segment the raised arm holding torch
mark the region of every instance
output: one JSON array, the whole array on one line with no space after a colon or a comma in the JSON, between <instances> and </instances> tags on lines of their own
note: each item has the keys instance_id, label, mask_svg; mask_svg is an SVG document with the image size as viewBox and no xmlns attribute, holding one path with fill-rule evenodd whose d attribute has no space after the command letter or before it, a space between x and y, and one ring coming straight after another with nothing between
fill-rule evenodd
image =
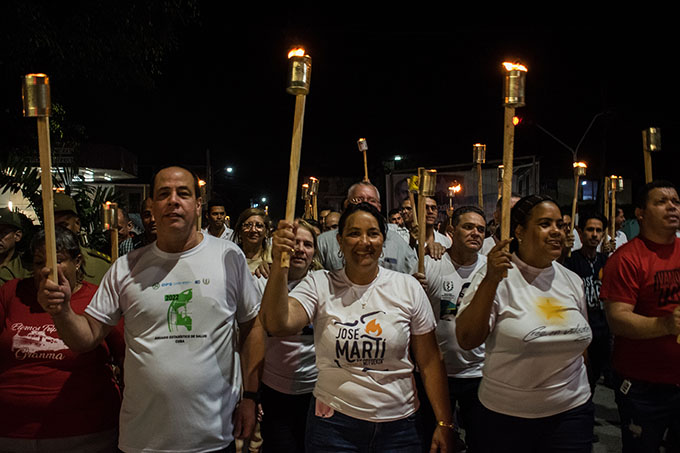
<instances>
[{"instance_id":1,"label":"raised arm holding torch","mask_svg":"<svg viewBox=\"0 0 680 453\"><path fill-rule=\"evenodd\" d=\"M419 215L418 244L418 273L424 273L424 263L426 239L426 221L425 217L426 213L425 206L425 201L426 197L431 197L435 195L436 181L436 170L427 170L423 168L418 169L419 175L418 177L419 183L418 211Z\"/></svg>"},{"instance_id":2,"label":"raised arm holding torch","mask_svg":"<svg viewBox=\"0 0 680 453\"><path fill-rule=\"evenodd\" d=\"M363 153L364 169L364 182L370 182L368 175L367 160L367 152L368 148L366 139L364 138L360 138L357 142L358 147L359 151Z\"/></svg>"},{"instance_id":3,"label":"raised arm holding torch","mask_svg":"<svg viewBox=\"0 0 680 453\"><path fill-rule=\"evenodd\" d=\"M294 223L296 197L301 150L305 106L306 96L309 92L309 88L311 73L311 57L305 54L305 50L301 48L290 50L288 55L289 61L289 75L288 86L286 90L289 94L295 95L296 99L290 160L289 176L287 198L285 216L285 220L290 223ZM285 268L289 268L290 258L290 253L283 253L281 260L281 266Z\"/></svg>"},{"instance_id":4,"label":"raised arm holding torch","mask_svg":"<svg viewBox=\"0 0 680 453\"><path fill-rule=\"evenodd\" d=\"M651 127L642 131L643 145L643 152L645 172L645 182L648 183L652 182L653 178L652 173L652 164L651 153L656 152L661 150L661 142L660 129L658 128Z\"/></svg>"},{"instance_id":5,"label":"raised arm holding torch","mask_svg":"<svg viewBox=\"0 0 680 453\"><path fill-rule=\"evenodd\" d=\"M108 201L102 205L102 221L104 229L109 231L111 236L111 261L112 263L116 261L118 257L119 240L118 235L118 210L117 203L113 203Z\"/></svg>"},{"instance_id":6,"label":"raised arm holding torch","mask_svg":"<svg viewBox=\"0 0 680 453\"><path fill-rule=\"evenodd\" d=\"M516 107L521 107L525 105L525 80L527 68L520 64L515 64L506 62L502 64L506 70L504 85L504 105L505 109L504 122L503 176L502 199L501 222L501 241L510 238L511 203L514 150L514 128L513 119Z\"/></svg>"},{"instance_id":7,"label":"raised arm holding torch","mask_svg":"<svg viewBox=\"0 0 680 453\"><path fill-rule=\"evenodd\" d=\"M473 161L476 165L477 169L478 181L478 204L481 209L483 209L483 187L482 170L482 166L485 162L486 150L486 145L477 143L473 145Z\"/></svg>"},{"instance_id":8,"label":"raised arm holding torch","mask_svg":"<svg viewBox=\"0 0 680 453\"><path fill-rule=\"evenodd\" d=\"M49 78L46 74L29 74L24 77L22 87L23 113L24 117L35 117L37 121L39 154L41 173L42 200L43 206L43 224L45 231L45 242L46 264L51 270L49 279L56 283L60 282L58 278L54 210L54 202L51 169L51 154L49 120L51 112L51 100Z\"/></svg>"}]
</instances>

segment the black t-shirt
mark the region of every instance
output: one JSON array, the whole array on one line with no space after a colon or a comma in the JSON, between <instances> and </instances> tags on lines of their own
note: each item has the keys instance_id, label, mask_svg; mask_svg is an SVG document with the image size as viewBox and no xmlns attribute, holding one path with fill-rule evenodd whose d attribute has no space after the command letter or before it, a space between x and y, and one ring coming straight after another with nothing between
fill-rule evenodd
<instances>
[{"instance_id":1,"label":"black t-shirt","mask_svg":"<svg viewBox=\"0 0 680 453\"><path fill-rule=\"evenodd\" d=\"M598 251L593 259L587 258L580 249L572 252L571 256L565 260L564 265L582 278L584 285L585 298L588 310L589 322L594 335L602 333L608 332L608 328L603 303L600 299L600 293L602 272L607 260L607 255Z\"/></svg>"}]
</instances>

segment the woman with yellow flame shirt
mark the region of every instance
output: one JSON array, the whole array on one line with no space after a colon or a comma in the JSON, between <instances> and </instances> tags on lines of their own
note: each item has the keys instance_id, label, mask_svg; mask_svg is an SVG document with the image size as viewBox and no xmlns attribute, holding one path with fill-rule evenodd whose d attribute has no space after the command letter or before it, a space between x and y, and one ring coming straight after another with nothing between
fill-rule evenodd
<instances>
[{"instance_id":1,"label":"woman with yellow flame shirt","mask_svg":"<svg viewBox=\"0 0 680 453\"><path fill-rule=\"evenodd\" d=\"M312 272L288 295L286 291L287 273L280 265L282 253L291 251L294 246L293 226L282 220L273 238L274 261L262 301L261 318L269 334L280 336L291 335L310 323L314 323L314 339L319 373L308 415L306 441L306 452L337 451L359 451L367 448L378 451L420 452L423 441L416 418L418 402L412 374L414 366L409 354L410 349L422 374L426 390L439 422L431 441L431 451L449 452L453 444L453 427L445 373L434 333L435 320L425 292L413 277L382 268L378 264L387 228L385 220L373 205L366 203L348 206L339 221L338 240L346 265L342 270Z\"/></svg>"},{"instance_id":2,"label":"woman with yellow flame shirt","mask_svg":"<svg viewBox=\"0 0 680 453\"><path fill-rule=\"evenodd\" d=\"M555 261L561 254L565 239L560 210L554 201L547 196L533 195L521 198L511 210L512 239L499 242L488 255L487 265L478 271L466 292L457 316L456 331L458 342L465 349L471 349L485 342L486 353L478 397L485 408L480 425L493 430L493 435L483 436L481 452L591 452L594 411L584 361L584 353L592 337L587 318L583 284L578 276ZM509 253L503 249L512 241Z\"/></svg>"}]
</instances>

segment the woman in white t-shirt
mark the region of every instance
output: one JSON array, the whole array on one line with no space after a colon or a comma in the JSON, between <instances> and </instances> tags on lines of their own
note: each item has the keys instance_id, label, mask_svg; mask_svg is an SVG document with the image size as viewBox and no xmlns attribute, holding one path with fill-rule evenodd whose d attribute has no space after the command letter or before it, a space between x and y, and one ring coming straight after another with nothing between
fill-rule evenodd
<instances>
[{"instance_id":1,"label":"woman in white t-shirt","mask_svg":"<svg viewBox=\"0 0 680 453\"><path fill-rule=\"evenodd\" d=\"M306 416L318 373L316 367L312 324L293 335L284 337L267 337L261 391L261 400L264 416L261 424L262 436L267 453L284 453L304 451ZM314 259L317 254L317 244L316 233L312 225L299 218L296 222L295 245L295 252L291 257L288 273L288 291L292 289L312 270L316 270ZM263 292L267 282L267 278L261 277L255 280Z\"/></svg>"},{"instance_id":2,"label":"woman in white t-shirt","mask_svg":"<svg viewBox=\"0 0 680 453\"><path fill-rule=\"evenodd\" d=\"M486 409L480 423L493 431L493 435L484 436L482 452L590 452L592 446L593 408L583 355L593 336L587 321L583 284L578 276L555 261L561 254L565 239L560 211L555 202L547 196L533 195L520 199L512 209L512 238L498 243L488 255L487 265L475 275L459 309L456 324L457 339L463 349L471 349L485 342L486 354L478 398ZM503 249L512 241L509 253Z\"/></svg>"},{"instance_id":3,"label":"woman in white t-shirt","mask_svg":"<svg viewBox=\"0 0 680 453\"><path fill-rule=\"evenodd\" d=\"M295 236L291 224L281 221L273 239L273 264L262 302L260 315L267 331L272 335L285 336L299 331L311 321L314 325L314 339L319 373L307 421L306 452L337 451L357 451L368 448L378 451L420 452L423 440L415 417L418 404L412 372L414 367L410 350L421 371L426 389L438 421L431 443L432 451L451 451L453 430L445 373L434 333L435 320L425 292L414 278L378 266L387 227L384 219L375 207L367 203L348 206L340 219L337 237L346 265L339 271L321 271L311 273L286 296L287 272L281 265L281 254L293 250Z\"/></svg>"}]
</instances>

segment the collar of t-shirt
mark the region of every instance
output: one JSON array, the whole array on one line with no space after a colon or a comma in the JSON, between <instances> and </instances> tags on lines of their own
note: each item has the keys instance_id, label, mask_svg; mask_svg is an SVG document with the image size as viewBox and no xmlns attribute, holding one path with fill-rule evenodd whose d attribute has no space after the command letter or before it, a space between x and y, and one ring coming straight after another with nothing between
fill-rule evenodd
<instances>
[{"instance_id":1,"label":"collar of t-shirt","mask_svg":"<svg viewBox=\"0 0 680 453\"><path fill-rule=\"evenodd\" d=\"M654 252L666 252L671 253L675 247L678 242L675 238L671 244L663 244L657 243L646 238L640 234L638 236L643 242L648 249Z\"/></svg>"},{"instance_id":2,"label":"collar of t-shirt","mask_svg":"<svg viewBox=\"0 0 680 453\"><path fill-rule=\"evenodd\" d=\"M531 284L534 280L543 274L543 276L549 277L552 274L554 274L554 266L552 265L546 268L538 268L531 266L524 262L518 257L516 253L512 253L512 263L515 264L517 268L520 272L526 281Z\"/></svg>"},{"instance_id":3,"label":"collar of t-shirt","mask_svg":"<svg viewBox=\"0 0 680 453\"><path fill-rule=\"evenodd\" d=\"M378 268L378 273L374 279L370 283L361 285L355 283L350 280L346 273L343 267L338 273L338 274L347 286L351 288L354 293L357 297L361 297L370 287L380 282L386 271L380 266Z\"/></svg>"},{"instance_id":4,"label":"collar of t-shirt","mask_svg":"<svg viewBox=\"0 0 680 453\"><path fill-rule=\"evenodd\" d=\"M176 252L174 253L162 251L158 246L158 242L156 241L153 243L152 248L153 252L163 258L168 259L175 259L183 257L187 257L196 253L200 251L204 247L208 240L208 235L202 233L202 238L200 242L196 245L190 249L180 252Z\"/></svg>"}]
</instances>

